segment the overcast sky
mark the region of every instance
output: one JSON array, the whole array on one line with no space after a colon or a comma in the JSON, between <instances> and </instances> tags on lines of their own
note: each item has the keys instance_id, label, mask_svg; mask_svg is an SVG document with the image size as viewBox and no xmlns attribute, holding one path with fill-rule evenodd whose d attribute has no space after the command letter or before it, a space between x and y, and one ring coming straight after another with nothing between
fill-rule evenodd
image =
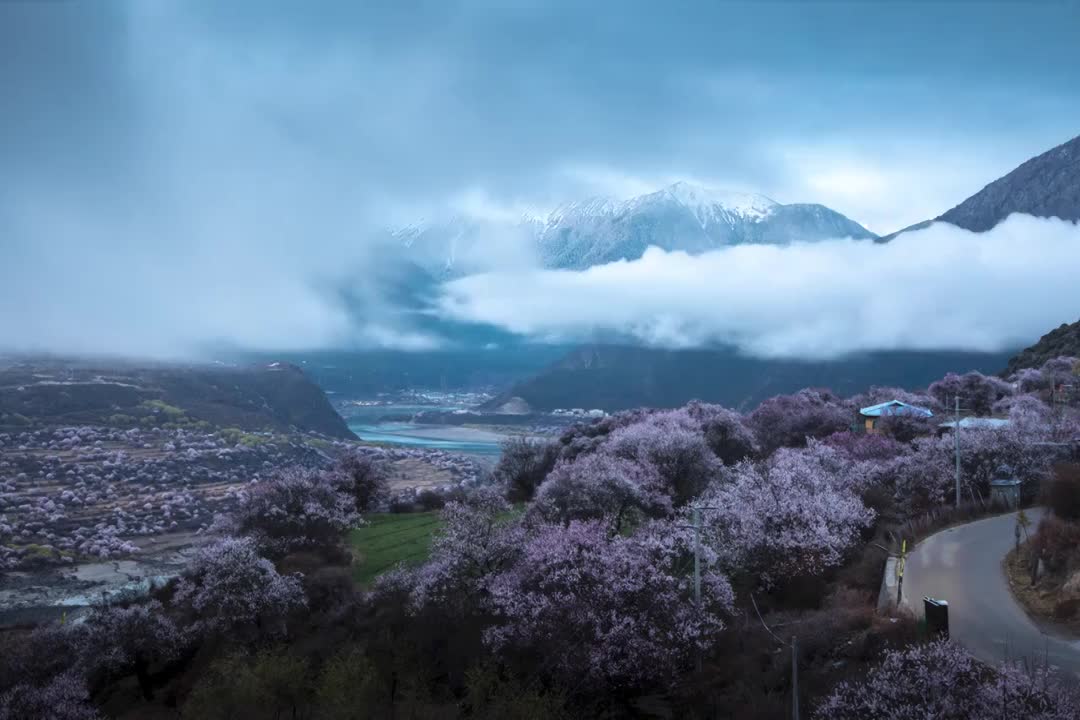
<instances>
[{"instance_id":1,"label":"overcast sky","mask_svg":"<svg viewBox=\"0 0 1080 720\"><path fill-rule=\"evenodd\" d=\"M1080 6L1071 0L1012 2L603 2L500 1L364 2L22 0L0 3L0 313L6 345L91 349L97 344L167 353L196 342L224 340L243 345L304 347L329 343L358 330L327 297L326 287L356 269L377 275L380 259L364 241L371 229L455 210L496 217L592 194L632 195L678 179L767 195L781 202L821 202L883 234L941 213L1024 160L1080 133ZM424 344L374 320L359 331L377 342Z\"/></svg>"}]
</instances>

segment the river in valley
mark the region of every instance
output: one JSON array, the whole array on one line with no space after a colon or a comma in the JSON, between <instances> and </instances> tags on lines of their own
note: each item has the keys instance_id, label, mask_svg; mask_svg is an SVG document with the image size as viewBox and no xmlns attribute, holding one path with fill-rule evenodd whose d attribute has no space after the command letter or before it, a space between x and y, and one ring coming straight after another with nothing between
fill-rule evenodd
<instances>
[{"instance_id":1,"label":"river in valley","mask_svg":"<svg viewBox=\"0 0 1080 720\"><path fill-rule=\"evenodd\" d=\"M381 418L415 414L423 410L448 410L463 409L453 406L382 405L366 407L353 407L349 409L347 422L350 429L362 440L420 449L434 449L477 456L493 461L501 454L501 444L506 435L486 429L448 425L420 424L397 420L385 420Z\"/></svg>"}]
</instances>

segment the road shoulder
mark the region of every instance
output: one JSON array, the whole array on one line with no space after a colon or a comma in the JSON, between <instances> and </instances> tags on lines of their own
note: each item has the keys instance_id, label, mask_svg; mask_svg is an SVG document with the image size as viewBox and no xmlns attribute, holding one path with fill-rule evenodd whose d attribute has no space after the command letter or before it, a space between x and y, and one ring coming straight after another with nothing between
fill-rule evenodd
<instances>
[{"instance_id":1,"label":"road shoulder","mask_svg":"<svg viewBox=\"0 0 1080 720\"><path fill-rule=\"evenodd\" d=\"M1030 565L1026 542L1018 553L1014 547L1002 561L1002 569L1013 597L1029 616L1045 633L1072 640L1080 639L1080 593L1065 592L1056 584L1048 582L1046 576L1033 586L1030 581Z\"/></svg>"}]
</instances>

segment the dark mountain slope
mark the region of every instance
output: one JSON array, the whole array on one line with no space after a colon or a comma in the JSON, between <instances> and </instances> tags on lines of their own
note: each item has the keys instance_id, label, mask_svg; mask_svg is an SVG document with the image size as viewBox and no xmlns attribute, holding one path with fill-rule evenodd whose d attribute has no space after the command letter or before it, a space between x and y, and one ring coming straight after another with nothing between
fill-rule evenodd
<instances>
[{"instance_id":1,"label":"dark mountain slope","mask_svg":"<svg viewBox=\"0 0 1080 720\"><path fill-rule=\"evenodd\" d=\"M164 416L179 423L203 421L214 426L257 430L317 432L334 438L354 438L321 389L296 366L283 363L255 366L138 364L119 361L76 361L51 359L19 360L0 365L0 425L21 424L93 424L108 425L140 422L149 415Z\"/></svg>"},{"instance_id":2,"label":"dark mountain slope","mask_svg":"<svg viewBox=\"0 0 1080 720\"><path fill-rule=\"evenodd\" d=\"M976 232L989 230L1012 213L1023 213L1040 217L1055 217L1073 221L1080 220L1080 135L1024 163L1005 176L989 184L979 192L936 219Z\"/></svg>"},{"instance_id":3,"label":"dark mountain slope","mask_svg":"<svg viewBox=\"0 0 1080 720\"><path fill-rule=\"evenodd\" d=\"M913 389L923 387L950 371L963 372L973 369L994 373L1006 363L1010 353L924 352L878 352L831 361L770 360L743 356L732 350L666 350L621 346L591 346L578 349L532 379L519 383L487 406L494 409L514 396L524 399L534 411L561 408L598 408L610 411L640 406L675 407L695 398L746 410L771 395L793 392L805 387L828 387L841 394L854 394L874 385L895 385Z\"/></svg>"},{"instance_id":4,"label":"dark mountain slope","mask_svg":"<svg viewBox=\"0 0 1080 720\"><path fill-rule=\"evenodd\" d=\"M989 230L1013 213L1021 213L1039 217L1055 217L1072 221L1080 221L1080 135L1024 163L1006 175L991 183L974 195L931 221L925 221L880 238L878 242L886 242L905 232L924 228L934 221L945 222L975 232L983 232Z\"/></svg>"},{"instance_id":5,"label":"dark mountain slope","mask_svg":"<svg viewBox=\"0 0 1080 720\"><path fill-rule=\"evenodd\" d=\"M1039 367L1048 360L1062 356L1080 357L1080 320L1071 324L1064 324L1044 335L1033 345L1023 350L1010 359L1005 374L1011 374L1023 368L1034 367Z\"/></svg>"}]
</instances>

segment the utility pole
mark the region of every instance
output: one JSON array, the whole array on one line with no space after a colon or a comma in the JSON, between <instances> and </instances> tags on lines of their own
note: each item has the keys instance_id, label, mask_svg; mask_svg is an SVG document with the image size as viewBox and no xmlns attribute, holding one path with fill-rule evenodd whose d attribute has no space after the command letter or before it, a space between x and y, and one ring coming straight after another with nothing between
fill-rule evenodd
<instances>
[{"instance_id":1,"label":"utility pole","mask_svg":"<svg viewBox=\"0 0 1080 720\"><path fill-rule=\"evenodd\" d=\"M958 508L961 503L961 492L960 449L960 400L958 394L955 398L955 419L954 436L955 458L955 503Z\"/></svg>"},{"instance_id":2,"label":"utility pole","mask_svg":"<svg viewBox=\"0 0 1080 720\"><path fill-rule=\"evenodd\" d=\"M800 720L798 678L798 660L797 637L793 635L791 640L792 660L792 714L793 720Z\"/></svg>"},{"instance_id":3,"label":"utility pole","mask_svg":"<svg viewBox=\"0 0 1080 720\"><path fill-rule=\"evenodd\" d=\"M700 612L701 604L701 585L700 562L700 547L701 521L700 508L695 505L692 512L694 531L694 592L695 606Z\"/></svg>"},{"instance_id":4,"label":"utility pole","mask_svg":"<svg viewBox=\"0 0 1080 720\"><path fill-rule=\"evenodd\" d=\"M901 552L898 564L897 575L898 580L897 585L897 608L900 608L902 604L902 590L904 575L906 560L906 539L903 539L901 547Z\"/></svg>"},{"instance_id":5,"label":"utility pole","mask_svg":"<svg viewBox=\"0 0 1080 720\"><path fill-rule=\"evenodd\" d=\"M699 612L702 606L701 597L701 571L700 567L701 545L701 532L702 528L701 509L717 510L721 508L713 506L707 506L693 505L692 510L692 527L694 531L694 599L695 607ZM697 670L701 671L702 663L700 650L697 654L696 663Z\"/></svg>"},{"instance_id":6,"label":"utility pole","mask_svg":"<svg viewBox=\"0 0 1080 720\"><path fill-rule=\"evenodd\" d=\"M694 597L695 605L699 610L701 606L701 574L700 565L702 520L701 517L701 510L719 510L723 508L716 506L693 505L692 510L692 527L694 531Z\"/></svg>"}]
</instances>

